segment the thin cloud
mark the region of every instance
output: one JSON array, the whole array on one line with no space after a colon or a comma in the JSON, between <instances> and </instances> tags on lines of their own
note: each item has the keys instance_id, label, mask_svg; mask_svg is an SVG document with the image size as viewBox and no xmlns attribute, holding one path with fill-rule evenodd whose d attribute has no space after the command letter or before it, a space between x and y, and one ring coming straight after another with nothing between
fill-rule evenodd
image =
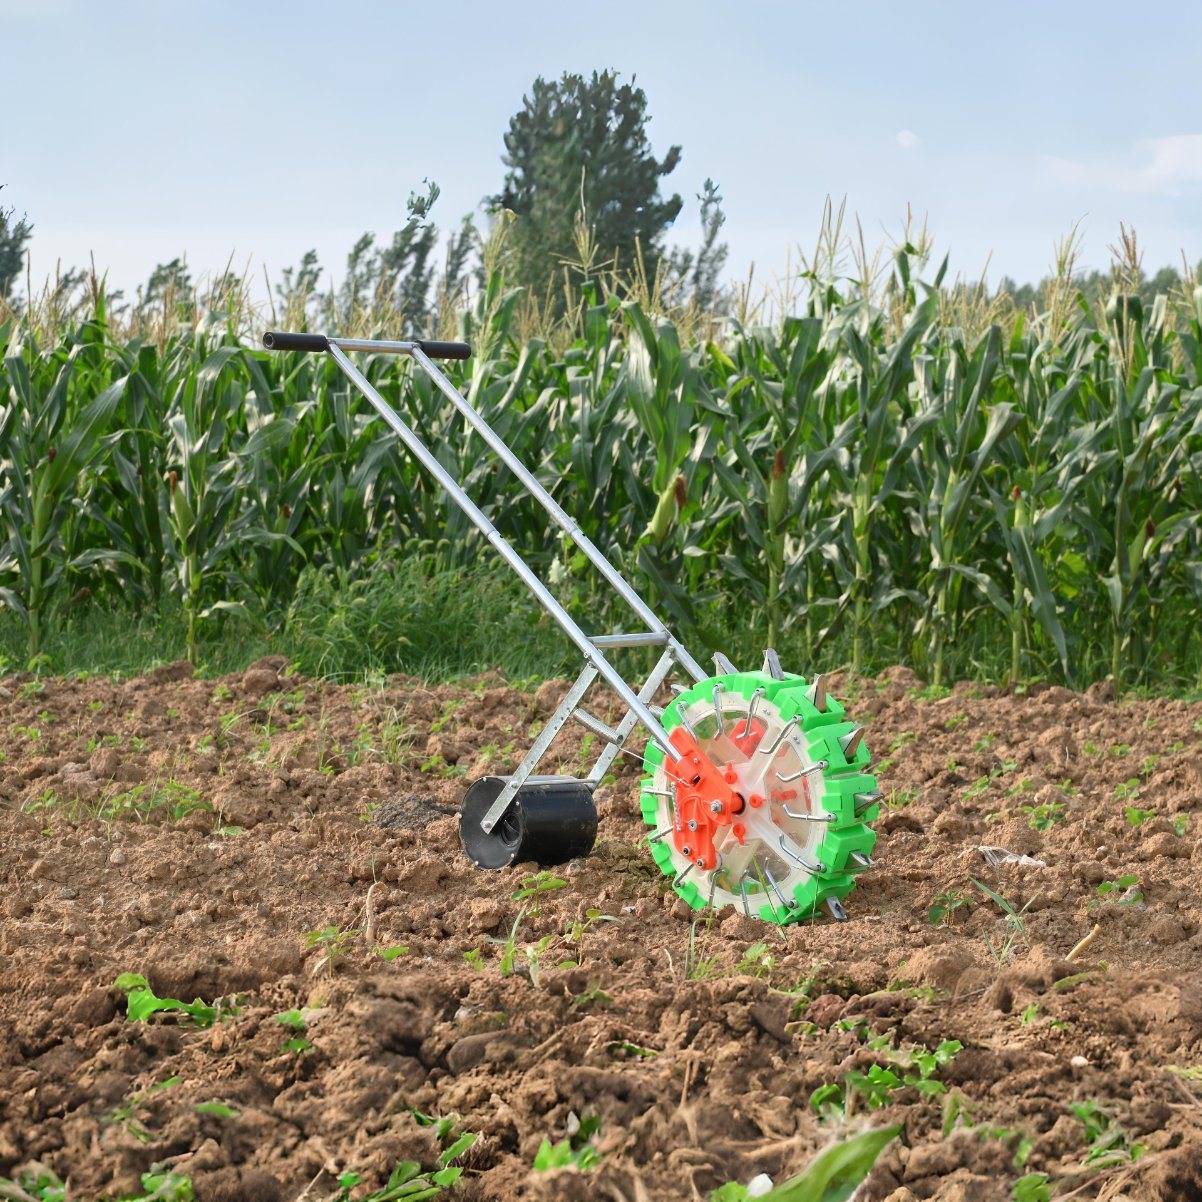
<instances>
[{"instance_id":1,"label":"thin cloud","mask_svg":"<svg viewBox=\"0 0 1202 1202\"><path fill-rule=\"evenodd\" d=\"M1053 176L1065 183L1133 193L1174 196L1202 184L1202 134L1184 134L1137 141L1126 154L1087 160L1076 160L1047 156L1045 160Z\"/></svg>"},{"instance_id":2,"label":"thin cloud","mask_svg":"<svg viewBox=\"0 0 1202 1202\"><path fill-rule=\"evenodd\" d=\"M908 129L902 129L896 134L895 139L898 146L905 150L909 150L919 145L921 139L912 131Z\"/></svg>"}]
</instances>

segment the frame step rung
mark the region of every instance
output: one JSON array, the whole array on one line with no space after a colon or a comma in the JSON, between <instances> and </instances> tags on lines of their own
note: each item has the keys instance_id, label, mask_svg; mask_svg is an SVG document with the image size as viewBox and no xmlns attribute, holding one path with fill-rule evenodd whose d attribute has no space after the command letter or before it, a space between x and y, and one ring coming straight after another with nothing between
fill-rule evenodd
<instances>
[{"instance_id":1,"label":"frame step rung","mask_svg":"<svg viewBox=\"0 0 1202 1202\"><path fill-rule=\"evenodd\" d=\"M650 631L648 632L622 633L604 635L590 636L590 643L599 648L618 648L666 645L669 640L669 633L662 631Z\"/></svg>"},{"instance_id":2,"label":"frame step rung","mask_svg":"<svg viewBox=\"0 0 1202 1202\"><path fill-rule=\"evenodd\" d=\"M595 734L609 743L619 746L624 742L624 737L616 730L583 709L578 708L573 711L572 717L582 725Z\"/></svg>"}]
</instances>

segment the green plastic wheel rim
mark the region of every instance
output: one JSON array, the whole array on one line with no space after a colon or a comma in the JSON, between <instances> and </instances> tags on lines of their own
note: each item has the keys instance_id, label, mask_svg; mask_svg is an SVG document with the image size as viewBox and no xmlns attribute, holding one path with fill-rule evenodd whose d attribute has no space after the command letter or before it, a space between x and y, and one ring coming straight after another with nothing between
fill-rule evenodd
<instances>
[{"instance_id":1,"label":"green plastic wheel rim","mask_svg":"<svg viewBox=\"0 0 1202 1202\"><path fill-rule=\"evenodd\" d=\"M876 792L876 780L868 771L870 755L862 739L849 761L838 740L856 729L840 703L828 695L820 712L805 694L810 684L802 676L786 674L783 680L758 671L708 677L677 697L664 713L661 724L669 732L681 724L681 714L700 701L712 705L715 688L720 686L726 698L742 697L749 703L757 690L763 689L763 699L784 721L799 716L798 729L810 761L827 760L816 799L822 810L835 818L821 827L821 841L812 847L824 871L809 873L783 893L785 905L765 889L755 898L749 913L768 922L782 925L814 916L829 898L844 899L854 888L858 867L851 853L869 857L877 837L869 825L880 813L876 803L856 815L856 795ZM673 878L675 891L693 910L705 910L711 903L712 890L690 878L674 883L684 861L676 854L670 836L650 843L652 855L664 875ZM660 829L670 822L671 802L653 792L656 771L664 765L664 751L652 740L645 749L640 807L646 825Z\"/></svg>"}]
</instances>

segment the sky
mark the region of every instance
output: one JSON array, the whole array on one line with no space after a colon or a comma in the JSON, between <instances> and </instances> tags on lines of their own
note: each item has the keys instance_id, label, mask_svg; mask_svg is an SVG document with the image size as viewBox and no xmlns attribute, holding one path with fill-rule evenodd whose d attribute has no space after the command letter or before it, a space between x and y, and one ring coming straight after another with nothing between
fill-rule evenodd
<instances>
[{"instance_id":1,"label":"sky","mask_svg":"<svg viewBox=\"0 0 1202 1202\"><path fill-rule=\"evenodd\" d=\"M937 256L949 255L952 276L1035 280L1047 271L1057 241L1079 226L1084 267L1104 267L1122 221L1136 229L1148 269L1202 259L1202 3L1168 0L1137 10L1113 0L1015 0L989 6L958 0L827 1L615 0L587 6L548 0L440 4L255 0L1 0L0 202L31 219L34 281L92 257L114 287L131 290L159 263L184 255L196 277L226 266L275 277L311 247L337 278L353 241L366 230L386 239L405 221L405 198L428 177L442 188L433 216L447 230L502 185L503 132L535 77L613 67L646 89L656 153L680 143L684 157L668 183L687 200L668 242L693 246L700 240L696 195L707 176L716 180L725 203L728 276L771 281L814 246L826 198L845 199L871 246L898 237L907 209L928 222Z\"/></svg>"}]
</instances>

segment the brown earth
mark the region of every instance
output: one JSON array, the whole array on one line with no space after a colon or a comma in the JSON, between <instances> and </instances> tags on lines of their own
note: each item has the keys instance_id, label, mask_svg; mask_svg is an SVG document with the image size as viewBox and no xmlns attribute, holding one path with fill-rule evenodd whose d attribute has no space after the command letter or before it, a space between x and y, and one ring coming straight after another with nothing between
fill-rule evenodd
<instances>
[{"instance_id":1,"label":"brown earth","mask_svg":"<svg viewBox=\"0 0 1202 1202\"><path fill-rule=\"evenodd\" d=\"M566 686L552 682L531 697L488 677L436 689L398 678L374 689L286 677L277 658L221 681L197 680L180 664L126 682L6 679L0 700L0 1176L36 1159L72 1182L75 1198L132 1190L156 1162L190 1175L200 1199L328 1197L348 1169L374 1189L406 1157L434 1168L440 1144L412 1113L458 1117L459 1130L479 1133L454 1196L467 1199L704 1198L721 1182L794 1173L839 1132L904 1122L858 1199L1008 1199L1021 1172L1047 1172L1063 1198L1202 1199L1202 905L1195 877L1202 860L1202 706L1035 687L1025 697L963 685L941 700L920 700L905 669L844 687L867 726L887 797L875 859L848 900L849 922L822 920L780 931L728 911L698 926L646 854L632 761L602 793L596 852L561 869L566 885L532 899L516 931L516 972L502 975L500 942L518 917L520 872L478 873L460 855L454 813L467 778L512 765ZM965 1046L938 1075L948 1092L928 1097L902 1084L875 1110L856 1095L844 1128L809 1105L812 1091L891 1056L880 1035L906 1050L958 1039ZM115 978L141 972L161 997L231 999L237 1010L206 1030L169 1015L133 1023ZM534 1172L536 1149L598 1115L597 1167ZM1098 1102L1119 1161L1096 1169L1074 1103ZM970 877L1021 907L1028 944ZM304 936L328 927L350 932L334 960ZM560 739L565 771L580 771L587 749L574 730ZM967 898L940 926L927 913L939 893ZM1037 861L989 866L980 846L997 846ZM1067 954L1096 924L1094 942L1071 963ZM617 920L579 927L591 907ZM274 1020L302 1009L305 1031ZM1139 886L1097 890L1130 874ZM237 1113L197 1112L214 1101ZM375 948L409 949L386 961Z\"/></svg>"}]
</instances>

